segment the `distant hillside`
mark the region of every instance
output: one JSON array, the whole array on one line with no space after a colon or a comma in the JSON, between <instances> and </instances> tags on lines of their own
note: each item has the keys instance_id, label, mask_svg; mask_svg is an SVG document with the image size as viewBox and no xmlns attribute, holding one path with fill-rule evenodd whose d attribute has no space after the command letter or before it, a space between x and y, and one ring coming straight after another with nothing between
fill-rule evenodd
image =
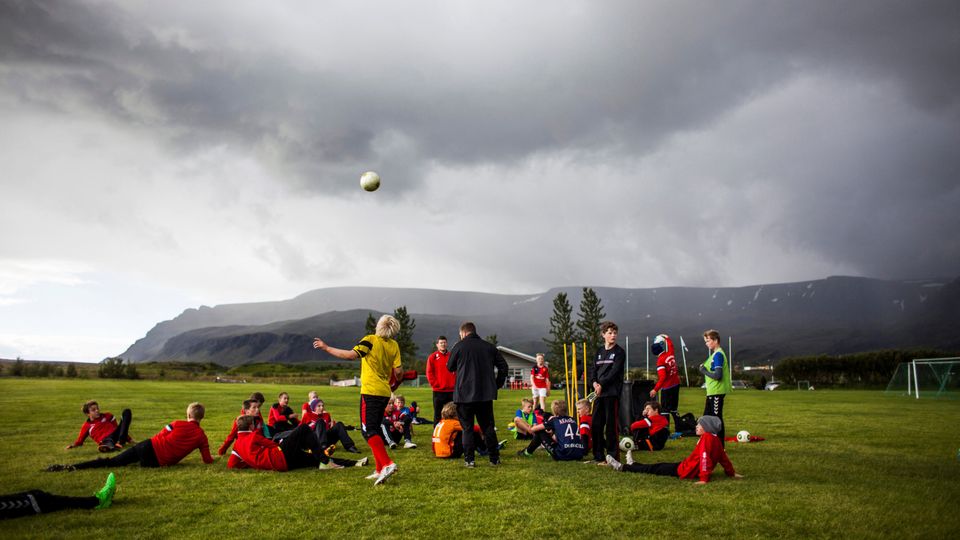
<instances>
[{"instance_id":1,"label":"distant hillside","mask_svg":"<svg viewBox=\"0 0 960 540\"><path fill-rule=\"evenodd\" d=\"M642 339L662 332L684 336L693 359L702 356L701 332L707 328L717 328L725 336L733 336L737 363L751 363L800 354L835 354L889 347L927 346L953 350L960 349L960 340L955 330L960 320L960 281L888 281L863 278L833 277L822 280L732 288L683 288L627 289L596 287L608 317L619 324L622 337L631 336L631 356L643 358ZM443 333L455 340L460 322L470 319L477 323L482 335L497 334L500 344L530 352L544 349L542 338L547 334L553 299L559 291L568 293L575 312L581 297L581 288L558 288L532 295L503 295L437 290L350 287L315 290L286 301L227 305L187 310L175 319L160 323L120 356L135 361L159 360L210 361L228 366L252 362L296 362L320 359L325 355L312 350L312 337L318 334L339 347L351 346L362 333L367 312L392 312L395 307L405 304L416 320L415 338L424 356L431 349L434 338Z\"/></svg>"}]
</instances>

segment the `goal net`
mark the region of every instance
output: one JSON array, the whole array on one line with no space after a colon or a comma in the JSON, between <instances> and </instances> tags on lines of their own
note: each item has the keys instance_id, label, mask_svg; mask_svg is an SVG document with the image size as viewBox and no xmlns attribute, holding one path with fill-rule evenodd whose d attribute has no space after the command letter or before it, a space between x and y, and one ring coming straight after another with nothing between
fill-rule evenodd
<instances>
[{"instance_id":1,"label":"goal net","mask_svg":"<svg viewBox=\"0 0 960 540\"><path fill-rule=\"evenodd\" d=\"M908 395L917 399L924 397L931 397L960 398L960 356L951 358L917 359L899 364L886 389L886 393Z\"/></svg>"}]
</instances>

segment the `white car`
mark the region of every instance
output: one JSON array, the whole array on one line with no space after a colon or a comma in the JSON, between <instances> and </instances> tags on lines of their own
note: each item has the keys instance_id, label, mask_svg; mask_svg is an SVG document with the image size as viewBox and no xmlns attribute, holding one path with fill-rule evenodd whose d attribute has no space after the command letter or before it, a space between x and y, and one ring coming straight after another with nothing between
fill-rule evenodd
<instances>
[{"instance_id":1,"label":"white car","mask_svg":"<svg viewBox=\"0 0 960 540\"><path fill-rule=\"evenodd\" d=\"M779 387L781 383L777 382L769 382L765 385L764 390L771 391L775 390Z\"/></svg>"}]
</instances>

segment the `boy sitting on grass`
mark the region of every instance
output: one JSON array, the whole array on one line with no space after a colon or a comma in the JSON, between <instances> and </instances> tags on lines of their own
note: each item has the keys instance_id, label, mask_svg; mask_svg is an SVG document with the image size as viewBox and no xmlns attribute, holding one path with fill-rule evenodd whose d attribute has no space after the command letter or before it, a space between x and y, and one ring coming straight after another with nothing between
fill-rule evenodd
<instances>
[{"instance_id":1,"label":"boy sitting on grass","mask_svg":"<svg viewBox=\"0 0 960 540\"><path fill-rule=\"evenodd\" d=\"M542 416L539 416L534 410L534 401L530 398L521 398L521 408L517 410L513 423L515 439L522 440L529 440L534 439L535 433L532 428L539 424L543 424Z\"/></svg>"},{"instance_id":2,"label":"boy sitting on grass","mask_svg":"<svg viewBox=\"0 0 960 540\"><path fill-rule=\"evenodd\" d=\"M114 457L97 459L72 465L52 465L46 469L50 472L124 466L137 462L143 467L163 467L173 465L179 462L194 450L198 448L205 464L214 463L210 454L206 435L199 425L205 414L205 410L202 404L194 402L187 407L187 421L177 420L167 425L156 435L150 439L144 440Z\"/></svg>"},{"instance_id":3,"label":"boy sitting on grass","mask_svg":"<svg viewBox=\"0 0 960 540\"><path fill-rule=\"evenodd\" d=\"M278 394L278 402L273 404L269 412L268 421L268 425L272 434L277 434L294 429L300 423L295 412L289 406L289 395L286 391Z\"/></svg>"},{"instance_id":4,"label":"boy sitting on grass","mask_svg":"<svg viewBox=\"0 0 960 540\"><path fill-rule=\"evenodd\" d=\"M662 450L670 434L668 426L669 422L668 418L660 413L660 404L656 401L649 401L644 405L643 416L644 417L630 425L630 430L638 449L644 450L655 451Z\"/></svg>"},{"instance_id":5,"label":"boy sitting on grass","mask_svg":"<svg viewBox=\"0 0 960 540\"><path fill-rule=\"evenodd\" d=\"M633 472L677 477L683 479L691 479L700 478L697 484L702 485L707 483L713 470L718 463L722 466L727 476L736 479L744 478L740 474L736 473L719 440L717 434L722 426L722 422L718 417L706 415L697 420L696 434L701 437L693 451L683 462L675 463L639 464L633 462L632 452L627 452L627 464L623 465L611 455L606 456L607 463L616 471Z\"/></svg>"},{"instance_id":6,"label":"boy sitting on grass","mask_svg":"<svg viewBox=\"0 0 960 540\"><path fill-rule=\"evenodd\" d=\"M542 445L555 461L570 461L581 460L584 456L586 451L579 434L578 424L576 420L568 415L566 402L562 400L554 400L551 405L553 415L542 424L535 425L530 429L536 436L527 448L518 452L520 456L531 456L536 449Z\"/></svg>"},{"instance_id":7,"label":"boy sitting on grass","mask_svg":"<svg viewBox=\"0 0 960 540\"><path fill-rule=\"evenodd\" d=\"M338 442L350 453L361 453L352 439L347 433L347 429L342 422L334 421L329 412L325 410L325 405L323 399L315 398L309 403L310 409L304 412L301 421L314 431L321 445L329 456Z\"/></svg>"},{"instance_id":8,"label":"boy sitting on grass","mask_svg":"<svg viewBox=\"0 0 960 540\"><path fill-rule=\"evenodd\" d=\"M309 405L314 400L319 398L318 394L315 390L311 390L308 394L308 400L302 404L301 409L301 421L303 421L303 416L314 409Z\"/></svg>"},{"instance_id":9,"label":"boy sitting on grass","mask_svg":"<svg viewBox=\"0 0 960 540\"><path fill-rule=\"evenodd\" d=\"M223 456L227 451L236 439L238 434L238 419L242 416L253 416L255 419L252 429L259 431L266 435L267 431L263 424L262 418L259 410L260 402L253 398L243 401L240 415L234 419L231 430L227 437L218 450L218 455Z\"/></svg>"},{"instance_id":10,"label":"boy sitting on grass","mask_svg":"<svg viewBox=\"0 0 960 540\"><path fill-rule=\"evenodd\" d=\"M435 457L443 459L458 458L463 456L462 427L458 419L456 402L447 402L441 410L441 419L435 426L432 437L432 449ZM474 425L474 432L478 453L482 456L488 455L488 448L479 425ZM505 446L506 440L499 443L501 449Z\"/></svg>"},{"instance_id":11,"label":"boy sitting on grass","mask_svg":"<svg viewBox=\"0 0 960 540\"><path fill-rule=\"evenodd\" d=\"M121 420L118 424L114 416L108 412L101 413L97 402L92 400L85 403L82 408L82 412L86 415L87 419L82 426L77 439L65 449L69 450L81 446L88 435L97 443L100 452L111 452L121 448L126 442L133 442L128 433L132 417L130 409L124 409L121 414Z\"/></svg>"},{"instance_id":12,"label":"boy sitting on grass","mask_svg":"<svg viewBox=\"0 0 960 540\"><path fill-rule=\"evenodd\" d=\"M388 446L393 450L399 443L402 437L405 441L404 448L411 449L418 447L412 440L412 431L411 427L412 419L409 409L405 407L405 398L401 395L397 395L392 402L388 404L384 414L383 431Z\"/></svg>"},{"instance_id":13,"label":"boy sitting on grass","mask_svg":"<svg viewBox=\"0 0 960 540\"><path fill-rule=\"evenodd\" d=\"M579 399L576 403L579 421L579 431L582 442L586 451L589 452L591 448L591 429L592 417L590 413L590 402L586 399Z\"/></svg>"}]
</instances>

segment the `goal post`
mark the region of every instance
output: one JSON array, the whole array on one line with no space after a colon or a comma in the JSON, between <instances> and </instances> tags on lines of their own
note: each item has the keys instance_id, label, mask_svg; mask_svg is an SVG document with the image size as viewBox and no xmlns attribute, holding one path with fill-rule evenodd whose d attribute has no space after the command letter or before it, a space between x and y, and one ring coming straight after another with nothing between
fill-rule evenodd
<instances>
[{"instance_id":1,"label":"goal post","mask_svg":"<svg viewBox=\"0 0 960 540\"><path fill-rule=\"evenodd\" d=\"M951 357L947 358L922 358L900 363L894 373L887 387L886 392L909 396L918 399L925 397L939 398L943 397L956 399L960 397L960 357Z\"/></svg>"}]
</instances>

